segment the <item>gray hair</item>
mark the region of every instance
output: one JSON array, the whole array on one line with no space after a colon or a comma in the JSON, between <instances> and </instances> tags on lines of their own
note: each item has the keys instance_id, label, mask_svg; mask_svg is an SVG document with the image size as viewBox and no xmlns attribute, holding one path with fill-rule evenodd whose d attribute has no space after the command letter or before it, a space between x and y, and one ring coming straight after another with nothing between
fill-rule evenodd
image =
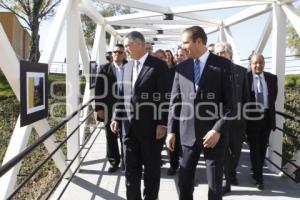
<instances>
[{"instance_id":1,"label":"gray hair","mask_svg":"<svg viewBox=\"0 0 300 200\"><path fill-rule=\"evenodd\" d=\"M228 53L232 56L233 54L232 47L229 43L225 42L217 42L215 45L215 50L219 48L225 49L223 50Z\"/></svg>"},{"instance_id":2,"label":"gray hair","mask_svg":"<svg viewBox=\"0 0 300 200\"><path fill-rule=\"evenodd\" d=\"M145 44L145 39L142 33L141 33L137 31L133 31L131 32L126 35L126 39L127 38L130 40L134 41L139 40L144 44Z\"/></svg>"}]
</instances>

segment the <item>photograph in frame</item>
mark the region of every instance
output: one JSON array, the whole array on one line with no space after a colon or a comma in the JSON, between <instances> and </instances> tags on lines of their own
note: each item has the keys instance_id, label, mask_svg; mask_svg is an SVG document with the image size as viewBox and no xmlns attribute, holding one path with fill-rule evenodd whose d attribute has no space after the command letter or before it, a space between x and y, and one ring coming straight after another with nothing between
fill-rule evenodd
<instances>
[{"instance_id":1,"label":"photograph in frame","mask_svg":"<svg viewBox=\"0 0 300 200\"><path fill-rule=\"evenodd\" d=\"M25 61L20 61L20 86L21 92L20 96L21 110L21 126L29 125L39 120L47 117L48 113L48 93L47 89L48 73L48 64L36 63L32 63Z\"/></svg>"}]
</instances>

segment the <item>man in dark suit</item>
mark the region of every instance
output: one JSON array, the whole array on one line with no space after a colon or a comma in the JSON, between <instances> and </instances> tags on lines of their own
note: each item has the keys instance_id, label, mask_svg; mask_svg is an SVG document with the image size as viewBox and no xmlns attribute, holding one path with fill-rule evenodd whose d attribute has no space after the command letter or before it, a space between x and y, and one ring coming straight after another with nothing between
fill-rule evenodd
<instances>
[{"instance_id":1,"label":"man in dark suit","mask_svg":"<svg viewBox=\"0 0 300 200\"><path fill-rule=\"evenodd\" d=\"M253 173L253 177L256 182L256 187L261 190L264 188L263 179L263 166L268 143L271 130L275 130L276 126L275 117L275 103L277 96L278 91L277 84L277 76L267 72L263 72L265 63L264 58L262 54L254 53L251 57L251 70L248 74L248 78L250 89L250 98L251 102L256 103L257 112L252 112L247 115L252 118L247 120L247 133L250 150L250 156L252 167Z\"/></svg>"},{"instance_id":2,"label":"man in dark suit","mask_svg":"<svg viewBox=\"0 0 300 200\"><path fill-rule=\"evenodd\" d=\"M143 35L139 32L133 31L127 35L124 42L125 48L132 60L126 64L124 74L124 104L125 109L121 110L117 105L115 115L115 120L119 118L119 114L123 112L122 127L124 137L125 159L126 194L128 200L137 200L142 199L140 190L143 168L144 166L144 186L143 199L150 200L154 200L158 198L159 187L160 183L160 172L161 150L163 143L163 138L166 133L167 116L168 112L162 112L169 105L166 100L167 84L168 77L167 72L167 66L165 62L150 55L145 48L145 40ZM112 131L117 132L120 130L120 124L114 120L111 124Z\"/></svg>"},{"instance_id":3,"label":"man in dark suit","mask_svg":"<svg viewBox=\"0 0 300 200\"><path fill-rule=\"evenodd\" d=\"M245 137L246 127L246 122L242 114L243 108L246 103L250 101L249 88L247 73L247 69L243 67L236 64L232 63L232 71L234 80L234 84L236 93L235 95L236 99L237 107L240 112L237 112L237 119L233 120L229 129L229 146L228 151L226 151L225 157L224 170L225 180L223 183L223 194L231 191L230 184L238 185L238 180L236 177L236 169L238 165L240 157L242 145ZM219 42L215 44L215 54L223 57L231 61L232 61L233 53L232 48L230 44L226 42Z\"/></svg>"},{"instance_id":4,"label":"man in dark suit","mask_svg":"<svg viewBox=\"0 0 300 200\"><path fill-rule=\"evenodd\" d=\"M179 155L181 150L180 149L180 140L179 133L176 133L175 136L176 136L175 140L176 142L175 146L174 151L168 151L170 163L170 167L167 171L167 175L172 176L176 174L177 170L179 167ZM178 48L176 54L176 63L177 65L188 59L188 57L186 49L180 48ZM170 86L169 85L170 91L169 89L170 93L171 93L174 77L175 76L176 66L171 67L173 68L169 68ZM179 131L179 127L178 126L177 131Z\"/></svg>"},{"instance_id":5,"label":"man in dark suit","mask_svg":"<svg viewBox=\"0 0 300 200\"><path fill-rule=\"evenodd\" d=\"M222 199L222 181L224 154L228 141L228 132L229 118L234 109L234 102L231 69L231 61L210 53L206 47L207 37L203 29L198 26L193 26L185 30L182 36L183 48L187 49L190 58L177 66L171 94L170 108L168 126L168 133L166 141L168 149L174 151L176 127L180 127L180 136L182 151L180 162L179 179L179 191L180 200L193 200L194 180L195 171L201 151L203 151L206 162L207 179L209 185L208 200L218 200ZM177 106L181 106L181 110L176 109Z\"/></svg>"},{"instance_id":6,"label":"man in dark suit","mask_svg":"<svg viewBox=\"0 0 300 200\"><path fill-rule=\"evenodd\" d=\"M123 94L121 84L123 80L123 76L124 64L127 62L124 62L125 55L124 46L121 44L116 44L112 52L113 62L108 63L101 66L97 77L95 91L95 110L97 113L97 119L100 121L104 121L106 129L107 151L107 157L110 164L111 165L107 171L111 173L114 172L118 169L120 162L120 153L118 145L118 135L113 133L110 128L110 124L114 105ZM121 141L121 156L123 161L122 140ZM122 169L124 165L122 162ZM120 140L122 138L120 135Z\"/></svg>"}]
</instances>

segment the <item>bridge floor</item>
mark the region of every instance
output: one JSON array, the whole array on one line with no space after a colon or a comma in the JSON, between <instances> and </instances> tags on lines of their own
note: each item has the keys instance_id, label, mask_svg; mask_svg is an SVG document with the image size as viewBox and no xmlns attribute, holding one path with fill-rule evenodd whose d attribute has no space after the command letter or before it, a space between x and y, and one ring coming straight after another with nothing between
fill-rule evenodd
<instances>
[{"instance_id":1,"label":"bridge floor","mask_svg":"<svg viewBox=\"0 0 300 200\"><path fill-rule=\"evenodd\" d=\"M115 173L111 174L107 172L109 164L105 156L106 151L105 132L102 130L96 139L94 144L84 161L79 173L77 173L65 192L61 199L68 200L104 199L113 200L126 199L126 193L124 173L120 170ZM254 181L251 177L250 171L249 152L245 144L238 169L239 186L230 187L232 191L223 197L224 200L293 200L300 199L300 184L296 184L288 178L283 178L271 172L266 167L264 170L264 178L265 188L263 191L259 191L254 185ZM177 176L168 176L166 174L169 164L167 163L163 165L161 172L161 184L160 188L159 199L164 200L173 200L178 199ZM203 200L207 200L207 192L208 188L206 182L206 175L203 160L200 159L198 164L195 181L194 199ZM52 199L56 199L61 192L67 181L64 179L52 196ZM163 151L163 160L167 161L168 158L165 151Z\"/></svg>"}]
</instances>

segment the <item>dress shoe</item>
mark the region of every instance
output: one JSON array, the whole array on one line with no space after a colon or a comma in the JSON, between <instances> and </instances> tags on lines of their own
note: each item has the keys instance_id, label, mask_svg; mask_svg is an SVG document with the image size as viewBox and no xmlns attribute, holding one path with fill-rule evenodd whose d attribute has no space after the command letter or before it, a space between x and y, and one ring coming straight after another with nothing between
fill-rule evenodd
<instances>
[{"instance_id":1,"label":"dress shoe","mask_svg":"<svg viewBox=\"0 0 300 200\"><path fill-rule=\"evenodd\" d=\"M174 176L176 173L176 169L175 169L171 167L167 170L167 175L170 176Z\"/></svg>"},{"instance_id":2,"label":"dress shoe","mask_svg":"<svg viewBox=\"0 0 300 200\"><path fill-rule=\"evenodd\" d=\"M233 185L238 185L239 183L238 182L238 178L237 180L236 176L232 176L231 178L230 176L230 183Z\"/></svg>"},{"instance_id":3,"label":"dress shoe","mask_svg":"<svg viewBox=\"0 0 300 200\"><path fill-rule=\"evenodd\" d=\"M224 194L231 192L231 186L228 184L224 185L226 186L222 186L222 195L226 195Z\"/></svg>"},{"instance_id":4,"label":"dress shoe","mask_svg":"<svg viewBox=\"0 0 300 200\"><path fill-rule=\"evenodd\" d=\"M261 181L257 181L256 184L257 189L262 190L264 189L264 185Z\"/></svg>"},{"instance_id":5,"label":"dress shoe","mask_svg":"<svg viewBox=\"0 0 300 200\"><path fill-rule=\"evenodd\" d=\"M117 171L119 167L117 166L112 166L108 168L108 172L111 173L116 172Z\"/></svg>"}]
</instances>

